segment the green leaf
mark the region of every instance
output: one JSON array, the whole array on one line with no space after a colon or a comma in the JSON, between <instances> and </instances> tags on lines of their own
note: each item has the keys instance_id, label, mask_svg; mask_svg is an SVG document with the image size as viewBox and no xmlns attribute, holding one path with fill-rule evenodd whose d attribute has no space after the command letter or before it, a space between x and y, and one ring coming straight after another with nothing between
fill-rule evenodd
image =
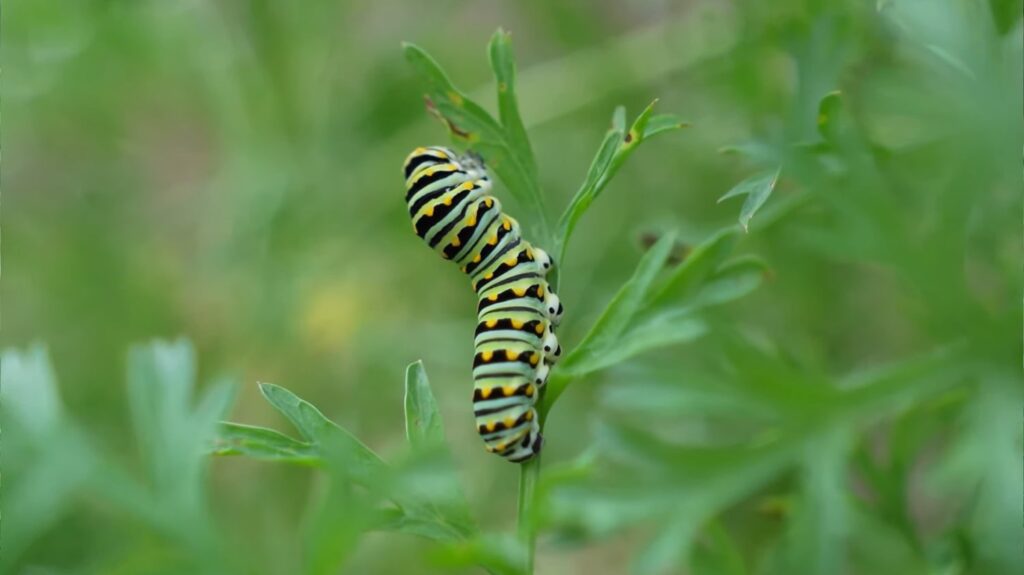
<instances>
[{"instance_id":1,"label":"green leaf","mask_svg":"<svg viewBox=\"0 0 1024 575\"><path fill-rule=\"evenodd\" d=\"M639 414L646 418L658 418L675 419L682 415L729 417L739 417L749 420L763 420L771 417L772 412L759 402L744 397L720 381L717 375L696 373L689 370L683 373L674 365L661 369L648 366L625 368L616 371L617 381L615 385L604 386L600 391L601 404L607 410L625 414Z\"/></svg>"},{"instance_id":2,"label":"green leaf","mask_svg":"<svg viewBox=\"0 0 1024 575\"><path fill-rule=\"evenodd\" d=\"M689 125L672 115L651 116L657 99L644 109L627 132L625 125L625 108L617 107L613 115L611 130L607 133L591 165L584 182L559 220L559 236L560 246L558 262L563 262L569 240L579 220L593 202L601 193L639 144L654 135L685 127Z\"/></svg>"},{"instance_id":3,"label":"green leaf","mask_svg":"<svg viewBox=\"0 0 1024 575\"><path fill-rule=\"evenodd\" d=\"M653 539L635 555L630 565L630 572L640 575L658 575L673 572L675 567L680 564L689 556L693 541L699 527L698 519L688 514L681 514L676 515L665 524L661 526Z\"/></svg>"},{"instance_id":4,"label":"green leaf","mask_svg":"<svg viewBox=\"0 0 1024 575\"><path fill-rule=\"evenodd\" d=\"M431 558L440 566L451 568L462 568L481 566L493 573L503 575L526 575L521 566L526 563L527 552L522 542L509 535L486 535L462 542L445 546L432 553Z\"/></svg>"},{"instance_id":5,"label":"green leaf","mask_svg":"<svg viewBox=\"0 0 1024 575\"><path fill-rule=\"evenodd\" d=\"M511 34L499 28L493 36L488 47L491 66L497 82L497 96L500 121L512 149L531 178L537 180L537 169L528 137L518 107L515 76L516 70L514 57L511 46Z\"/></svg>"},{"instance_id":6,"label":"green leaf","mask_svg":"<svg viewBox=\"0 0 1024 575\"><path fill-rule=\"evenodd\" d=\"M849 428L837 426L809 439L801 463L801 491L796 510L790 522L786 533L775 549L770 549L766 572L781 575L797 572L819 575L826 575L842 572L845 564L844 553L848 532L849 506L847 502L849 488L846 465L852 439Z\"/></svg>"},{"instance_id":7,"label":"green leaf","mask_svg":"<svg viewBox=\"0 0 1024 575\"><path fill-rule=\"evenodd\" d=\"M673 114L660 114L651 117L647 123L642 137L646 139L658 134L672 130L690 127L690 124Z\"/></svg>"},{"instance_id":8,"label":"green leaf","mask_svg":"<svg viewBox=\"0 0 1024 575\"><path fill-rule=\"evenodd\" d=\"M576 378L623 362L643 353L656 349L695 340L707 332L706 324L687 310L673 310L649 318L642 324L631 329L621 336L615 343L604 348L601 353L591 354L576 362L571 367L562 369L562 374Z\"/></svg>"},{"instance_id":9,"label":"green leaf","mask_svg":"<svg viewBox=\"0 0 1024 575\"><path fill-rule=\"evenodd\" d=\"M614 347L619 337L627 328L640 308L649 291L650 286L659 272L663 268L675 245L675 233L671 232L662 236L657 243L644 254L633 275L619 291L579 345L560 362L559 369L549 381L544 396L542 412L545 413L561 394L572 378L601 367L592 368L588 365L599 365L606 366L611 364L601 364L601 358L610 348Z\"/></svg>"},{"instance_id":10,"label":"green leaf","mask_svg":"<svg viewBox=\"0 0 1024 575\"><path fill-rule=\"evenodd\" d=\"M655 278L664 267L675 244L676 233L670 232L665 234L646 252L636 268L632 277L624 284L574 351L565 358L560 366L562 370L571 371L573 364L599 354L614 344L629 325L641 307Z\"/></svg>"},{"instance_id":11,"label":"green leaf","mask_svg":"<svg viewBox=\"0 0 1024 575\"><path fill-rule=\"evenodd\" d=\"M322 463L319 453L311 443L298 441L275 430L262 427L226 422L221 422L218 437L211 453L218 456L241 455L264 461L276 461L306 465L318 465Z\"/></svg>"},{"instance_id":12,"label":"green leaf","mask_svg":"<svg viewBox=\"0 0 1024 575\"><path fill-rule=\"evenodd\" d=\"M746 231L752 217L765 203L776 186L781 170L779 168L771 172L765 172L751 177L736 185L718 200L719 202L737 196L746 195L747 197L741 209L739 222Z\"/></svg>"},{"instance_id":13,"label":"green leaf","mask_svg":"<svg viewBox=\"0 0 1024 575\"><path fill-rule=\"evenodd\" d=\"M665 279L657 290L647 300L645 309L653 310L671 303L678 303L695 294L709 277L713 275L725 258L732 250L739 232L733 226L719 231L693 249L683 262Z\"/></svg>"},{"instance_id":14,"label":"green leaf","mask_svg":"<svg viewBox=\"0 0 1024 575\"><path fill-rule=\"evenodd\" d=\"M414 448L420 448L430 445L440 445L444 443L444 435L443 426L436 401L432 393L425 369L421 360L407 366L405 381L405 400L406 438Z\"/></svg>"},{"instance_id":15,"label":"green leaf","mask_svg":"<svg viewBox=\"0 0 1024 575\"><path fill-rule=\"evenodd\" d=\"M24 429L38 436L44 435L56 427L63 417L63 409L58 392L55 373L49 359L47 349L42 344L35 344L24 351L9 349L5 350L0 358L0 379L3 383L0 389L1 403L7 416L16 418Z\"/></svg>"},{"instance_id":16,"label":"green leaf","mask_svg":"<svg viewBox=\"0 0 1024 575\"><path fill-rule=\"evenodd\" d=\"M688 307L699 308L726 303L744 297L759 287L769 275L770 271L766 262L755 256L748 255L735 258L724 263L714 272L698 290Z\"/></svg>"},{"instance_id":17,"label":"green leaf","mask_svg":"<svg viewBox=\"0 0 1024 575\"><path fill-rule=\"evenodd\" d=\"M840 115L842 105L841 92L837 90L825 95L820 101L818 106L817 127L820 134L827 142L834 142L838 139Z\"/></svg>"},{"instance_id":18,"label":"green leaf","mask_svg":"<svg viewBox=\"0 0 1024 575\"><path fill-rule=\"evenodd\" d=\"M324 455L337 459L351 477L362 484L370 483L385 470L385 464L376 454L345 429L328 419L313 405L295 395L286 389L269 383L260 383L259 388L264 397L293 424L302 436L319 447Z\"/></svg>"},{"instance_id":19,"label":"green leaf","mask_svg":"<svg viewBox=\"0 0 1024 575\"><path fill-rule=\"evenodd\" d=\"M704 544L696 547L690 570L695 573L711 573L719 575L744 575L748 573L742 551L736 540L719 519L713 519L706 526L700 538Z\"/></svg>"},{"instance_id":20,"label":"green leaf","mask_svg":"<svg viewBox=\"0 0 1024 575\"><path fill-rule=\"evenodd\" d=\"M569 239L579 220L589 207L596 195L596 186L608 170L622 137L622 132L614 127L605 136L591 164L583 183L571 201L559 222L560 250L558 263L562 265Z\"/></svg>"}]
</instances>

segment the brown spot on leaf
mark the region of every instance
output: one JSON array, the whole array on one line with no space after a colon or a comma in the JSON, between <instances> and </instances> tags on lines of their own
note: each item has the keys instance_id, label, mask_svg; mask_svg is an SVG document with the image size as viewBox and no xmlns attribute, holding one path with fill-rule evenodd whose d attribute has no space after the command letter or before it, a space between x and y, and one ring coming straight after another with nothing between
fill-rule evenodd
<instances>
[{"instance_id":1,"label":"brown spot on leaf","mask_svg":"<svg viewBox=\"0 0 1024 575\"><path fill-rule=\"evenodd\" d=\"M473 141L473 133L462 129L456 125L453 121L448 118L441 112L433 101L428 95L424 95L425 105L428 111L446 125L450 132L457 137L467 140Z\"/></svg>"}]
</instances>

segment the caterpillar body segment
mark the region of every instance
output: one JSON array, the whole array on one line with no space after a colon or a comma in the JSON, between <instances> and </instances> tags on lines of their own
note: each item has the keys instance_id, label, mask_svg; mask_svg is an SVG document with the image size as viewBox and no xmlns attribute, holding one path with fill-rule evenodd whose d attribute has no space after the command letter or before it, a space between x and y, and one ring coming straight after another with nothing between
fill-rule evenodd
<instances>
[{"instance_id":1,"label":"caterpillar body segment","mask_svg":"<svg viewBox=\"0 0 1024 575\"><path fill-rule=\"evenodd\" d=\"M554 265L549 255L523 238L518 221L504 214L500 201L490 193L492 185L482 160L474 155L459 156L445 147L423 147L415 149L406 159L403 169L406 182L406 200L414 231L443 258L453 261L469 278L477 299L477 325L474 336L473 377L473 405L477 429L487 450L513 462L524 462L538 454L543 444L535 405L553 364L562 352L554 332L564 310L557 296L551 290L546 277Z\"/></svg>"}]
</instances>

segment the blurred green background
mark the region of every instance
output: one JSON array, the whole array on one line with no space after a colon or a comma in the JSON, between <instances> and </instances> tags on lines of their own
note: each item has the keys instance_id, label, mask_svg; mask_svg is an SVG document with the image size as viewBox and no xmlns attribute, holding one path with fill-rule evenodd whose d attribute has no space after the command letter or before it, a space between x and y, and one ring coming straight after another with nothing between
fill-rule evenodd
<instances>
[{"instance_id":1,"label":"blurred green background","mask_svg":"<svg viewBox=\"0 0 1024 575\"><path fill-rule=\"evenodd\" d=\"M544 466L552 471L537 559L537 573L1009 573L1023 570L1021 385L1022 51L1021 2L1013 0L548 1L466 2L12 0L3 7L3 344L3 571L13 573L478 573L411 534L370 532L326 567L310 568L306 558L326 483L320 471L237 458L201 459L182 407L140 406L129 386L148 386L146 351L130 347L157 338L187 337L196 348L199 396L219 377L238 382L228 419L291 431L257 391L256 381L275 382L304 397L387 459L404 451L403 376L406 364L424 359L467 499L483 532L514 530L517 472L482 451L468 411L473 300L464 277L432 255L409 230L399 167L413 146L448 143L443 127L424 111L422 83L402 57L401 40L428 49L460 87L493 111L493 83L484 47L498 26L511 30L519 69L518 93L553 220L583 179L617 104L634 116L652 100L693 124L642 146L579 225L560 279L567 314L559 338L571 350L635 267L650 236L675 229L688 247L735 223L743 200L715 200L750 175L783 166L778 186L735 249L767 261L769 271L752 295L707 312L708 334L576 381L549 417ZM343 513L324 536L348 538ZM876 395L854 405L855 392L867 380ZM692 540L690 563L673 552ZM521 208L498 187L511 214ZM146 413L168 421L148 428Z\"/></svg>"}]
</instances>

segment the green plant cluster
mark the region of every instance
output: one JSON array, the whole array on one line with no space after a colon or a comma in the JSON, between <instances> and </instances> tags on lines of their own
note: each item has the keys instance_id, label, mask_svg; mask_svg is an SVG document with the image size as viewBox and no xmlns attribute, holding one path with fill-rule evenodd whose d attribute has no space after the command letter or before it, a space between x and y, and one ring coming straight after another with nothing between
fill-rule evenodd
<instances>
[{"instance_id":1,"label":"green plant cluster","mask_svg":"<svg viewBox=\"0 0 1024 575\"><path fill-rule=\"evenodd\" d=\"M1021 247L1024 51L1020 1L779 1L700 2L622 31L603 21L590 4L525 2L497 15L534 24L538 47L517 39L520 62L535 61L545 41L574 49L566 58L516 68L509 34L500 29L487 44L492 82L481 80L474 54L488 33L449 34L468 5L396 20L403 37L422 36L439 58L405 43L406 78L393 41L383 49L353 2L314 2L300 10L256 0L234 6L96 2L60 12L52 2L18 3L6 14L8 59L5 172L9 215L5 225L5 349L1 358L3 573L602 573L1000 575L1023 570L1019 530L1024 513ZM566 350L541 397L546 449L540 459L515 467L485 454L468 424L468 295L408 233L396 167L404 152L438 133L413 119L424 103L457 147L480 152L502 185L496 190L538 245L557 255L556 285L568 311L559 336ZM191 338L131 345L122 378L125 343L181 331ZM449 78L479 78L484 90L459 90ZM688 118L655 113L650 94ZM620 100L642 109L631 123Z\"/></svg>"}]
</instances>

